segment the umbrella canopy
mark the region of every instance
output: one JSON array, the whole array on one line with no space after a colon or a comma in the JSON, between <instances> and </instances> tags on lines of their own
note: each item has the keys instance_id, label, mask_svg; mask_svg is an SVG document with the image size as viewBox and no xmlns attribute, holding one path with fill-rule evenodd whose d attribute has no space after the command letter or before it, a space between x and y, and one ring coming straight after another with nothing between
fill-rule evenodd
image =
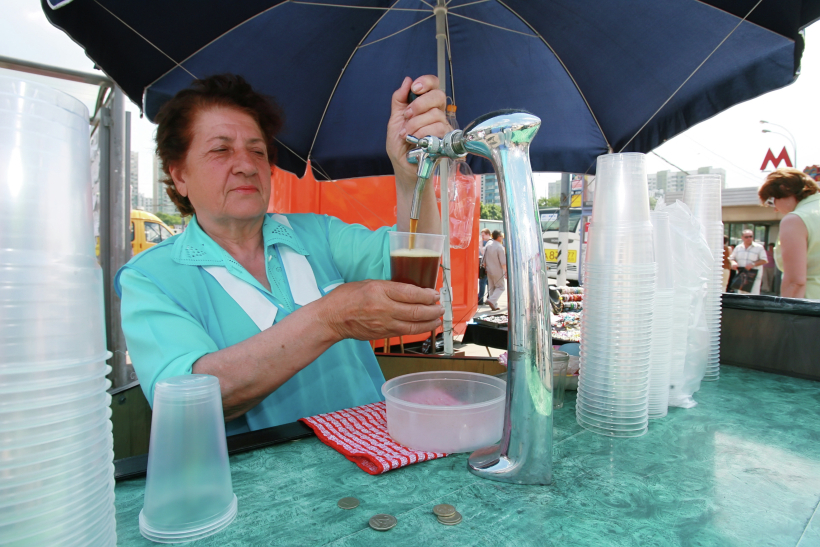
<instances>
[{"instance_id":1,"label":"umbrella canopy","mask_svg":"<svg viewBox=\"0 0 820 547\"><path fill-rule=\"evenodd\" d=\"M455 100L462 125L485 113L504 108L522 108L542 118L542 127L530 149L534 171L594 172L595 157L609 151L649 151L665 140L731 106L793 82L804 45L799 30L820 16L819 0L634 0L615 2L592 0L450 0L445 9L448 38L447 94ZM279 166L301 176L309 159L318 177L337 179L393 173L383 144L391 94L406 76L436 73L435 0L246 0L230 3L219 0L42 0L47 18L85 48L88 55L152 118L164 102L196 78L227 72L243 75L256 89L275 98L285 112L286 126L280 135ZM491 172L485 160L470 158L475 172Z\"/></svg>"}]
</instances>

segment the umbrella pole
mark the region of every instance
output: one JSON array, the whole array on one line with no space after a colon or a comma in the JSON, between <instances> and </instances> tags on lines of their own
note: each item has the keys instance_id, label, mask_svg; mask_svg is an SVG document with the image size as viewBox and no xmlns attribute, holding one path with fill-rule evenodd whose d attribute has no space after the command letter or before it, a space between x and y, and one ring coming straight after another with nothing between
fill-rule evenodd
<instances>
[{"instance_id":1,"label":"umbrella pole","mask_svg":"<svg viewBox=\"0 0 820 547\"><path fill-rule=\"evenodd\" d=\"M453 355L453 321L450 262L449 205L449 191L448 187L449 167L449 162L448 158L442 158L439 165L440 173L442 233L445 237L442 255L443 285L441 293L442 303L445 309L443 323L444 355ZM446 93L446 15L447 11L445 0L438 0L434 12L436 19L437 67L440 89Z\"/></svg>"}]
</instances>

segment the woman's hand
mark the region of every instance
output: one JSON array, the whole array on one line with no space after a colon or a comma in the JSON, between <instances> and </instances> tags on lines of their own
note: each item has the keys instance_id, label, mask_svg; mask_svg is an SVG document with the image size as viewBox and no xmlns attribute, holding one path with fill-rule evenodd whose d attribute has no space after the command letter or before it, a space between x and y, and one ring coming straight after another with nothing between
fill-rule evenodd
<instances>
[{"instance_id":1,"label":"woman's hand","mask_svg":"<svg viewBox=\"0 0 820 547\"><path fill-rule=\"evenodd\" d=\"M439 295L435 290L420 288L409 284L387 281L368 280L343 284L318 301L324 308L318 315L338 340L350 338L360 340L371 340L430 332L441 325L440 317L444 314L444 308L438 303Z\"/></svg>"},{"instance_id":2,"label":"woman's hand","mask_svg":"<svg viewBox=\"0 0 820 547\"><path fill-rule=\"evenodd\" d=\"M400 88L393 93L391 107L391 115L388 123L387 132L386 148L397 178L397 184L405 185L412 191L416 178L417 166L407 162L406 154L412 147L404 138L409 134L420 138L430 135L441 137L451 129L447 122L445 113L446 101L445 93L439 89L439 79L432 75L424 75L412 81L408 76L404 80ZM407 101L411 86L413 91L419 97L409 105Z\"/></svg>"}]
</instances>

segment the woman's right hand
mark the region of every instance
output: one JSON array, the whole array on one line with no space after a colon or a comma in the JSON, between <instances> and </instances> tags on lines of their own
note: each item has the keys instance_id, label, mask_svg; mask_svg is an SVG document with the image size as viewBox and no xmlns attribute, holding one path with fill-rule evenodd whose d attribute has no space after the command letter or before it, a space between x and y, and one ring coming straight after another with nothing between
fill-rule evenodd
<instances>
[{"instance_id":1,"label":"woman's right hand","mask_svg":"<svg viewBox=\"0 0 820 547\"><path fill-rule=\"evenodd\" d=\"M424 289L408 284L389 281L367 280L367 281L344 283L316 302L323 307L317 311L320 319L339 341L350 338L360 340L373 340L404 335L410 335L430 332L441 325L440 317L444 314L444 308L439 303L439 293L432 289Z\"/></svg>"}]
</instances>

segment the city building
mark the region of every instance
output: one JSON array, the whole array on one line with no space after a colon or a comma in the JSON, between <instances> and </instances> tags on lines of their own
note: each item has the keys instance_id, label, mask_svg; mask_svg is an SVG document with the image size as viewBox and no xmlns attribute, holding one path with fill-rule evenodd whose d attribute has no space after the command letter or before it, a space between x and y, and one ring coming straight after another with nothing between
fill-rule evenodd
<instances>
[{"instance_id":1,"label":"city building","mask_svg":"<svg viewBox=\"0 0 820 547\"><path fill-rule=\"evenodd\" d=\"M484 174L481 179L481 194L480 196L482 204L494 204L499 206L501 205L500 196L497 179L495 174Z\"/></svg>"},{"instance_id":2,"label":"city building","mask_svg":"<svg viewBox=\"0 0 820 547\"><path fill-rule=\"evenodd\" d=\"M702 167L698 168L696 173L692 174L716 174L721 176L721 188L725 190L726 184L726 170L721 168L716 168L709 166L707 167Z\"/></svg>"},{"instance_id":3,"label":"city building","mask_svg":"<svg viewBox=\"0 0 820 547\"><path fill-rule=\"evenodd\" d=\"M660 197L672 193L683 193L687 176L701 174L716 174L721 176L721 188L725 190L726 182L726 173L725 169L708 166L706 167L700 167L696 170L688 171L687 172L666 170L651 174L647 174L647 182L650 197Z\"/></svg>"},{"instance_id":4,"label":"city building","mask_svg":"<svg viewBox=\"0 0 820 547\"><path fill-rule=\"evenodd\" d=\"M149 211L155 214L159 212L169 214L178 214L176 207L167 194L166 190L166 186L162 181L164 174L162 170L162 163L158 156L154 156L153 161L153 196L152 205Z\"/></svg>"},{"instance_id":5,"label":"city building","mask_svg":"<svg viewBox=\"0 0 820 547\"><path fill-rule=\"evenodd\" d=\"M547 198L560 198L561 181L559 180L557 181L548 183L548 189Z\"/></svg>"}]
</instances>

